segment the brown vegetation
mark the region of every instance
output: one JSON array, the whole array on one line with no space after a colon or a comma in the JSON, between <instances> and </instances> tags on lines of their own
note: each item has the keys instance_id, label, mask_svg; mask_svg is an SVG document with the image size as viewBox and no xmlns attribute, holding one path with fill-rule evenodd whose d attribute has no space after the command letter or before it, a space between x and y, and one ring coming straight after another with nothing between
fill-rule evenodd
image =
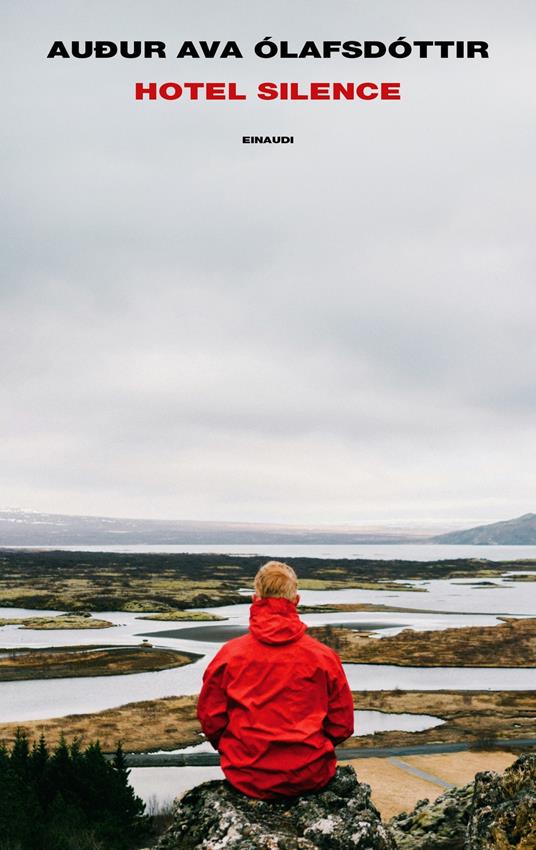
<instances>
[{"instance_id":1,"label":"brown vegetation","mask_svg":"<svg viewBox=\"0 0 536 850\"><path fill-rule=\"evenodd\" d=\"M188 611L172 610L164 612L152 614L148 614L135 618L144 620L163 621L221 621L229 619L214 614L202 611Z\"/></svg>"},{"instance_id":2,"label":"brown vegetation","mask_svg":"<svg viewBox=\"0 0 536 850\"><path fill-rule=\"evenodd\" d=\"M41 650L5 650L8 654L0 658L0 681L101 676L118 675L162 670L182 666L191 662L191 657L171 649L156 649L149 646L131 646L127 647L64 647Z\"/></svg>"},{"instance_id":3,"label":"brown vegetation","mask_svg":"<svg viewBox=\"0 0 536 850\"><path fill-rule=\"evenodd\" d=\"M25 629L38 630L93 629L109 628L115 626L111 622L91 617L90 615L63 614L50 617L0 618L0 627L11 625L18 625Z\"/></svg>"},{"instance_id":4,"label":"brown vegetation","mask_svg":"<svg viewBox=\"0 0 536 850\"><path fill-rule=\"evenodd\" d=\"M445 789L436 784L417 777L406 771L398 764L393 764L388 758L359 758L349 762L354 767L359 781L368 783L372 789L372 801L380 811L383 819L385 820L402 811L411 811L419 800L426 798L434 801ZM417 756L403 756L404 763L417 767L425 772L445 781L461 786L471 782L478 771L489 770L501 772L511 765L516 758L514 754L502 751L489 752L464 752L452 754Z\"/></svg>"},{"instance_id":5,"label":"brown vegetation","mask_svg":"<svg viewBox=\"0 0 536 850\"><path fill-rule=\"evenodd\" d=\"M445 719L445 723L440 726L418 732L391 731L351 738L344 743L343 747L379 747L410 746L436 742L470 742L476 747L484 746L497 739L536 738L536 704L533 691L490 691L476 692L442 691L428 692L395 690L387 691L354 692L354 705L357 710L376 710L388 713L401 713L426 714ZM356 728L360 725L358 712Z\"/></svg>"},{"instance_id":6,"label":"brown vegetation","mask_svg":"<svg viewBox=\"0 0 536 850\"><path fill-rule=\"evenodd\" d=\"M416 586L407 582L382 580L338 579L325 578L327 579L299 578L299 588L302 590L333 590L350 588L355 589L381 591L411 592L422 593L427 592L426 588Z\"/></svg>"},{"instance_id":7,"label":"brown vegetation","mask_svg":"<svg viewBox=\"0 0 536 850\"><path fill-rule=\"evenodd\" d=\"M68 610L159 612L245 603L246 599L238 589L250 585L257 570L266 559L262 556L245 556L218 554L144 553L132 554L103 552L0 550L0 606ZM338 559L300 557L287 559L299 574L301 587L321 590L332 588L365 588L396 591L409 589L421 594L427 589L410 585L406 587L394 580L436 579L464 575L473 577L502 575L506 570L528 569L535 563L526 561L494 562L471 559L446 559L441 561L417 562L396 560Z\"/></svg>"},{"instance_id":8,"label":"brown vegetation","mask_svg":"<svg viewBox=\"0 0 536 850\"><path fill-rule=\"evenodd\" d=\"M521 582L532 582L536 581L536 573L529 573L525 574L522 574L507 576L508 581Z\"/></svg>"},{"instance_id":9,"label":"brown vegetation","mask_svg":"<svg viewBox=\"0 0 536 850\"><path fill-rule=\"evenodd\" d=\"M345 743L345 747L382 747L422 744L433 742L472 742L476 747L498 738L536 737L536 707L533 692L423 692L390 691L354 692L354 703L357 710L376 710L392 713L430 714L447 720L443 725L421 732L383 732L368 736L351 738ZM17 727L22 727L33 741L43 732L51 742L64 733L68 741L78 736L85 742L98 739L105 751L113 751L120 739L125 750L132 752L145 752L153 750L170 750L198 743L202 740L195 710L196 696L181 696L134 703L92 714L74 715L52 719L0 724L0 740L13 740Z\"/></svg>"},{"instance_id":10,"label":"brown vegetation","mask_svg":"<svg viewBox=\"0 0 536 850\"><path fill-rule=\"evenodd\" d=\"M367 634L350 629L331 626L312 627L308 633L335 649L344 662L427 667L536 667L536 618L520 619L509 619L497 626L454 628L444 630L420 632L406 629L396 635L379 639L371 637Z\"/></svg>"},{"instance_id":11,"label":"brown vegetation","mask_svg":"<svg viewBox=\"0 0 536 850\"><path fill-rule=\"evenodd\" d=\"M195 710L197 698L193 696L179 696L133 703L91 714L70 715L60 718L0 724L0 740L13 741L18 727L26 732L31 741L36 741L42 733L50 743L60 739L62 732L70 743L75 737L85 744L98 739L104 752L113 752L120 740L125 751L136 752L183 747L198 743L202 740L201 733Z\"/></svg>"},{"instance_id":12,"label":"brown vegetation","mask_svg":"<svg viewBox=\"0 0 536 850\"><path fill-rule=\"evenodd\" d=\"M317 613L336 613L359 612L369 612L376 613L385 612L408 613L431 614L448 614L449 612L431 609L406 607L392 606L375 603L333 603L335 604L299 605L299 612L302 614Z\"/></svg>"}]
</instances>

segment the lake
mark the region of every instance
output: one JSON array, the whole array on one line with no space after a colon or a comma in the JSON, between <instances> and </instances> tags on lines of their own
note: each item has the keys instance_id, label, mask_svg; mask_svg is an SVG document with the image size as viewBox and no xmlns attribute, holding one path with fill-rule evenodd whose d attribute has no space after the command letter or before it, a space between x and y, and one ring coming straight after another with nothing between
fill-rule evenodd
<instances>
[{"instance_id":1,"label":"lake","mask_svg":"<svg viewBox=\"0 0 536 850\"><path fill-rule=\"evenodd\" d=\"M185 667L159 672L107 677L0 683L0 721L22 721L100 710L133 701L198 692L205 667L220 647L203 622L152 621L133 613L110 611L95 615L113 623L115 627L99 630L38 631L11 626L0 627L0 648L102 644L138 644L144 634L157 631L162 634L152 640L154 644L203 654L203 658ZM423 580L410 583L426 592L406 590L368 591L353 589L330 591L302 591L302 603L309 605L343 602L368 602L418 609L413 612L349 612L301 615L308 625L335 623L373 624L377 638L396 633L406 626L423 631L475 625L497 625L501 614L533 616L536 612L536 582L518 583L502 578L492 578L493 586L475 585L474 580ZM353 690L436 689L471 690L481 689L522 690L536 688L536 671L532 669L468 668L403 668L390 665L350 665L344 667ZM135 790L152 808L167 804L177 795L203 781L223 777L220 767L181 767L132 768L130 779ZM430 715L393 714L357 710L356 733L362 735L382 730L418 730L436 726L443 721ZM415 557L415 549L427 559L447 554L468 557L467 547L459 553L452 547L427 547L384 547L363 547L346 547L349 556L376 557ZM248 622L250 591L244 590L244 604L206 609L229 619L225 625L241 628ZM0 608L0 617L49 616L55 612ZM485 550L490 558L516 558L520 555L510 547L471 547ZM298 554L320 554L324 557L333 557L325 547L293 547L302 550ZM188 636L173 637L172 632L188 627ZM188 750L212 750L205 742ZM203 637L211 636L211 640L196 640L195 629ZM281 554L296 554L285 547ZM428 613L425 608L443 613ZM341 557L340 546L335 556ZM271 547L270 554L279 554Z\"/></svg>"},{"instance_id":2,"label":"lake","mask_svg":"<svg viewBox=\"0 0 536 850\"><path fill-rule=\"evenodd\" d=\"M181 768L165 767L133 768L130 775L130 781L136 792L146 803L150 809L168 805L174 797L204 781L223 778L223 773L219 767L190 766ZM362 736L381 731L419 731L441 725L445 721L432 715L395 714L376 711L355 711L356 736ZM198 745L173 751L174 752L214 752L212 746L206 741Z\"/></svg>"},{"instance_id":3,"label":"lake","mask_svg":"<svg viewBox=\"0 0 536 850\"><path fill-rule=\"evenodd\" d=\"M160 632L152 643L201 654L205 657L188 666L160 672L107 677L0 683L0 721L20 721L107 709L131 701L198 692L205 667L221 646L204 622L161 622L142 619L140 614L112 611L95 615L113 623L115 627L101 630L37 631L11 626L0 628L0 648L101 644L138 644L146 633ZM413 612L349 612L301 615L308 625L354 623L358 628L373 624L378 640L407 626L419 630L438 630L475 625L496 625L503 614L533 616L536 612L536 582L521 583L498 577L491 579L492 585L475 585L475 580L423 580L410 583L426 592L406 590L370 591L351 589L332 591L302 591L302 604L311 605L344 602L374 603L418 609ZM421 690L536 689L535 669L467 668L403 668L390 665L350 665L344 665L352 690L417 689ZM445 558L487 558L491 560L511 560L536 557L536 547L469 547L413 545L371 545L363 546L260 546L114 547L117 552L167 551L190 552L223 551L239 554L257 553L279 557L304 555L326 558L355 558L430 560ZM174 797L201 782L223 777L220 767L181 767L132 768L130 779L135 790L153 809L170 802ZM356 733L362 735L382 730L420 730L438 725L443 721L430 715L393 714L357 710ZM243 629L248 619L250 590L244 590L244 604L206 609L229 619L225 625ZM55 612L0 608L0 617L49 616ZM212 750L206 742L188 750ZM188 632L177 637L172 633L187 628Z\"/></svg>"},{"instance_id":4,"label":"lake","mask_svg":"<svg viewBox=\"0 0 536 850\"><path fill-rule=\"evenodd\" d=\"M0 721L19 721L101 710L129 702L180 694L194 694L199 690L204 669L221 645L213 640L194 640L191 635L194 629L207 636L207 623L161 622L151 621L131 612L99 612L98 617L111 621L116 626L107 629L50 631L24 630L16 626L0 627L0 648L34 647L100 644L138 644L146 633L157 631L161 634L153 641L157 645L203 654L203 658L183 668L122 676L0 683ZM369 612L312 614L302 615L308 625L348 623L375 625L377 638L396 633L406 626L420 630L435 630L472 625L495 625L501 614L533 616L536 611L536 582L521 583L498 577L492 586L474 586L473 580L453 581L444 580L416 581L411 584L426 591L416 593L406 589L398 591L365 591L354 589L331 591L304 591L301 595L304 604L347 602L367 602L439 611L444 613L408 612ZM499 689L510 690L531 689L536 686L534 669L466 668L405 668L383 665L344 665L353 690L382 690L395 688L427 690L444 689ZM243 605L216 607L208 610L228 618L228 625L243 626L248 622L249 603L247 591ZM51 611L0 608L0 617L21 617L42 614L50 616ZM187 627L189 638L165 637L166 631L172 632Z\"/></svg>"},{"instance_id":5,"label":"lake","mask_svg":"<svg viewBox=\"0 0 536 850\"><path fill-rule=\"evenodd\" d=\"M221 544L189 544L173 545L169 544L93 545L26 547L9 547L15 549L29 549L48 550L129 553L185 553L198 554L203 553L274 556L279 558L292 557L341 558L358 558L384 560L397 560L424 561L469 558L503 561L536 559L536 546L464 545L406 544L241 544L232 545L224 543Z\"/></svg>"}]
</instances>

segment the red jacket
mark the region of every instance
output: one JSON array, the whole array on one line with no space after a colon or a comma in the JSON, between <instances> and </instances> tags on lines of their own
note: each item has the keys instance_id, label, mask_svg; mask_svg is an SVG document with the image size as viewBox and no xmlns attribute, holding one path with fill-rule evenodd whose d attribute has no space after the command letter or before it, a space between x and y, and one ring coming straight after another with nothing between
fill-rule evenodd
<instances>
[{"instance_id":1,"label":"red jacket","mask_svg":"<svg viewBox=\"0 0 536 850\"><path fill-rule=\"evenodd\" d=\"M333 747L353 734L354 724L352 696L339 658L333 650L305 634L306 627L299 619L294 602L281 598L254 599L250 613L250 633L225 644L206 669L198 702L198 716L205 735L221 755L221 766L228 780L233 786L249 796L264 799L296 795L323 787L333 776L337 765Z\"/></svg>"}]
</instances>

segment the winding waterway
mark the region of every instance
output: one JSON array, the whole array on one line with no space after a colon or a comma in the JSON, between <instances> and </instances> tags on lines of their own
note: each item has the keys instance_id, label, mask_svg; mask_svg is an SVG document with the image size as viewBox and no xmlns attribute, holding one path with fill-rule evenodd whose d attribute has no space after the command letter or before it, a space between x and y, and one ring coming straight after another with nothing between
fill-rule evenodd
<instances>
[{"instance_id":1,"label":"winding waterway","mask_svg":"<svg viewBox=\"0 0 536 850\"><path fill-rule=\"evenodd\" d=\"M28 630L13 625L0 628L0 649L78 645L130 645L140 643L147 634L158 632L152 644L199 654L202 658L184 667L157 672L117 676L0 683L0 722L15 722L103 710L134 701L198 692L206 665L218 650L224 636L205 622L153 621L130 613L111 611L94 615L114 625L107 629L46 631ZM474 625L497 625L501 615L536 616L536 582L514 582L505 577L488 579L485 585L473 579L417 581L411 584L425 592L404 590L372 591L349 589L334 591L302 591L303 605L359 602L418 609L410 612L349 612L301 615L308 625L343 624L370 629L378 639L407 627L419 630L437 630ZM524 668L406 668L393 666L346 664L345 668L352 690L390 690L394 688L426 690L448 689L459 690L523 690L536 688L536 671ZM421 561L436 557L485 557L496 559L536 557L529 547L465 547L458 554L457 547L394 546L338 547L269 548L270 555L318 555L328 557L403 557ZM132 768L130 779L135 791L152 807L166 805L178 794L208 779L222 778L220 767L156 768ZM415 731L439 725L442 720L428 715L395 714L357 710L356 715L356 735L366 735L377 731L398 730ZM244 591L244 604L207 609L227 619L223 625L241 628L248 623L249 591ZM0 608L0 617L30 617L60 612ZM212 749L205 741L190 750ZM137 547L117 547L117 551L135 551ZM252 547L231 547L233 551L241 549L250 552Z\"/></svg>"},{"instance_id":2,"label":"winding waterway","mask_svg":"<svg viewBox=\"0 0 536 850\"><path fill-rule=\"evenodd\" d=\"M200 767L190 766L181 768L164 767L135 768L131 770L130 781L136 792L150 806L167 806L174 797L201 782L224 777L220 767ZM439 718L428 715L392 714L375 711L355 711L356 736L363 736L379 731L401 730L408 731L418 731L441 725L444 721ZM215 752L210 744L205 741L200 744L179 750L173 752Z\"/></svg>"},{"instance_id":3,"label":"winding waterway","mask_svg":"<svg viewBox=\"0 0 536 850\"><path fill-rule=\"evenodd\" d=\"M198 692L206 665L219 649L220 639L194 639L196 631L208 638L207 623L151 621L130 612L100 612L97 616L113 623L115 627L96 630L79 630L43 631L22 629L13 625L0 628L0 648L34 647L101 644L138 644L146 634L158 632L160 636L152 638L153 644L203 655L199 660L182 668L120 676L39 680L0 683L0 721L18 721L98 711L134 701ZM352 589L333 591L303 591L302 604L311 605L342 602L362 602L440 611L447 613L405 612L370 612L311 614L302 615L307 624L343 623L372 628L379 639L407 627L419 630L435 630L472 625L493 625L499 623L498 614L529 615L536 613L536 582L514 582L504 578L496 578L492 586L475 584L474 580L453 581L439 580L413 582L426 592L398 591L367 591ZM384 665L346 664L345 668L352 690L389 690L393 688L427 690L447 689L470 690L486 689L523 690L536 687L536 674L533 668L413 668ZM245 594L245 605L217 607L209 610L228 619L224 625L243 626L247 624L249 605ZM51 611L0 608L0 617L50 616ZM188 637L165 637L166 632L181 631L188 626Z\"/></svg>"}]
</instances>

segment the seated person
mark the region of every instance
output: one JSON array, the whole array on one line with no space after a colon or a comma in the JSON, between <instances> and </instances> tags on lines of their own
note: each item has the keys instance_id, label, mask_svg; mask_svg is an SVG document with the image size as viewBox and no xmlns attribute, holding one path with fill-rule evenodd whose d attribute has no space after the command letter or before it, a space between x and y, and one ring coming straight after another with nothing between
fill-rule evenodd
<instances>
[{"instance_id":1,"label":"seated person","mask_svg":"<svg viewBox=\"0 0 536 850\"><path fill-rule=\"evenodd\" d=\"M227 779L234 787L250 797L265 799L294 796L323 788L334 776L336 765L334 746L353 734L354 721L352 696L339 657L333 650L305 634L307 628L297 614L297 576L289 565L272 561L261 567L255 579L255 593L251 607L249 633L226 643L206 668L198 704L198 717L206 737L221 754L221 765Z\"/></svg>"}]
</instances>

